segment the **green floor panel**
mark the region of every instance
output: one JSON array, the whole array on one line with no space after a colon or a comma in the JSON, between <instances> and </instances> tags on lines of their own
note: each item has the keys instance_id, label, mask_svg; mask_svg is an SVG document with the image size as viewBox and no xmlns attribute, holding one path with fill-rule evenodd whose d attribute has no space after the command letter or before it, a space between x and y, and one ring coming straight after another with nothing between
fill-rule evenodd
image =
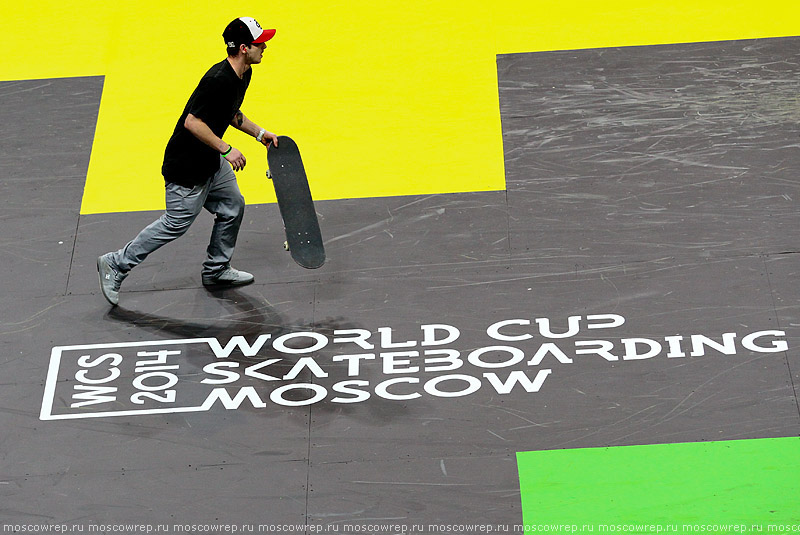
<instances>
[{"instance_id":1,"label":"green floor panel","mask_svg":"<svg viewBox=\"0 0 800 535\"><path fill-rule=\"evenodd\" d=\"M649 533L737 532L800 533L800 438L783 438L526 452L517 453L524 521L528 532L553 531Z\"/></svg>"}]
</instances>

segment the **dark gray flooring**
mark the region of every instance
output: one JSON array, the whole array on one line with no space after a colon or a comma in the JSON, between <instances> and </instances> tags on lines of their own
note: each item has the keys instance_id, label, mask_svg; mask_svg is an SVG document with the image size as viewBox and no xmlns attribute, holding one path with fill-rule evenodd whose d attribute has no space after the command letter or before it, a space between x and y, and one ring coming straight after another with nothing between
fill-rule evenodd
<instances>
[{"instance_id":1,"label":"dark gray flooring","mask_svg":"<svg viewBox=\"0 0 800 535\"><path fill-rule=\"evenodd\" d=\"M158 213L78 215L102 83L100 78L0 83L0 181L5 197L2 219L3 305L0 309L0 497L0 518L7 523L252 525L497 524L512 526L522 523L515 451L792 436L800 435L797 270L800 69L796 55L798 39L770 40L499 56L498 61L508 191L318 202L329 261L320 271L302 271L283 250L277 206L249 206L234 264L255 274L256 285L214 294L201 288L199 270L212 219L203 216L186 236L154 254L124 282L120 308L111 310L97 291L96 255L119 247ZM230 394L255 393L237 408L201 407L222 371L240 371L271 359L282 359L252 371L278 377L276 381L245 375L225 386ZM244 336L249 345L270 334L261 350L218 358L206 340ZM537 393L518 385L503 395L486 374L504 382L515 370L545 377ZM175 402L133 401L137 383L160 395L172 374L177 378ZM153 368L138 351L180 350L160 364L178 367L142 379ZM96 386L117 387L113 401L82 405L80 394ZM692 335L731 345L692 356ZM441 323L458 330L459 338L437 346L423 332L444 338ZM288 354L308 346L313 335L330 343L311 354ZM333 341L364 331L370 334L365 346ZM616 361L585 352L607 342ZM462 366L451 370L442 350L457 351ZM651 358L637 359L654 343L662 349ZM302 403L321 388L327 393L318 403ZM295 366L310 355L319 366ZM623 317L620 327L595 328ZM569 334L569 317L581 317ZM476 392L447 398L472 386ZM315 391L290 386L313 383ZM271 346L282 335L286 348Z\"/></svg>"}]
</instances>

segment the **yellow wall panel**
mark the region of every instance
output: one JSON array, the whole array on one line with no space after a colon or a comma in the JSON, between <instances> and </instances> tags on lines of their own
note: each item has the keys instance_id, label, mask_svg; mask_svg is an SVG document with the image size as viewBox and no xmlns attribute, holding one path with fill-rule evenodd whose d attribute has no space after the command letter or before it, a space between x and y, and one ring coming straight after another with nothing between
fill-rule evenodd
<instances>
[{"instance_id":1,"label":"yellow wall panel","mask_svg":"<svg viewBox=\"0 0 800 535\"><path fill-rule=\"evenodd\" d=\"M187 98L206 69L225 56L221 33L227 23L237 16L254 16L264 26L279 29L255 73L242 111L264 128L295 138L301 148L315 198L324 199L497 190L505 188L495 55L503 53L800 35L800 8L797 3L707 0L559 2L417 0L394 2L313 0L259 5L246 12L207 1L158 2L153 0L109 2L77 0L69 5L48 0L31 4L18 4L0 20L0 71L6 80L77 76L106 76L81 213L92 213L163 209L163 181L159 173L164 147ZM238 179L248 203L274 202L272 186L265 178L266 158L261 145L231 128L225 139L244 151L249 163ZM21 61L17 49L30 40L31 22L59 30L46 56L37 62Z\"/></svg>"}]
</instances>

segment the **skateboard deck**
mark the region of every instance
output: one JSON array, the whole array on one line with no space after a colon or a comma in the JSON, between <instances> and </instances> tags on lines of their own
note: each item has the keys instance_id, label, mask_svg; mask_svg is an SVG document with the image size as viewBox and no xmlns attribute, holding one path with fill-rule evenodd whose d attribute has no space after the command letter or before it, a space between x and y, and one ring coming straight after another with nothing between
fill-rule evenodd
<instances>
[{"instance_id":1,"label":"skateboard deck","mask_svg":"<svg viewBox=\"0 0 800 535\"><path fill-rule=\"evenodd\" d=\"M325 253L318 221L306 174L297 144L288 136L279 136L277 147L270 145L267 152L268 165L267 176L272 179L280 212L283 220L286 236L286 247L297 264L304 268L313 269L321 267L325 261Z\"/></svg>"}]
</instances>

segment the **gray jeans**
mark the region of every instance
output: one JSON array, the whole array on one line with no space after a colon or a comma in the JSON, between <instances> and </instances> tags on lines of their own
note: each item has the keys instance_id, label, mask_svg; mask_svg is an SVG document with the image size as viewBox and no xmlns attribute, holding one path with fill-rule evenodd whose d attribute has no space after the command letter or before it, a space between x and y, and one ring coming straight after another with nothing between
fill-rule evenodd
<instances>
[{"instance_id":1,"label":"gray jeans","mask_svg":"<svg viewBox=\"0 0 800 535\"><path fill-rule=\"evenodd\" d=\"M204 208L216 216L202 272L206 276L216 274L228 267L233 254L244 212L245 202L240 192L235 175L230 165L224 158L220 157L221 161L220 170L203 185L190 188L171 183L166 183L166 212L158 219L145 228L123 248L113 254L113 260L120 272L124 274L139 264L152 252L184 234Z\"/></svg>"}]
</instances>

